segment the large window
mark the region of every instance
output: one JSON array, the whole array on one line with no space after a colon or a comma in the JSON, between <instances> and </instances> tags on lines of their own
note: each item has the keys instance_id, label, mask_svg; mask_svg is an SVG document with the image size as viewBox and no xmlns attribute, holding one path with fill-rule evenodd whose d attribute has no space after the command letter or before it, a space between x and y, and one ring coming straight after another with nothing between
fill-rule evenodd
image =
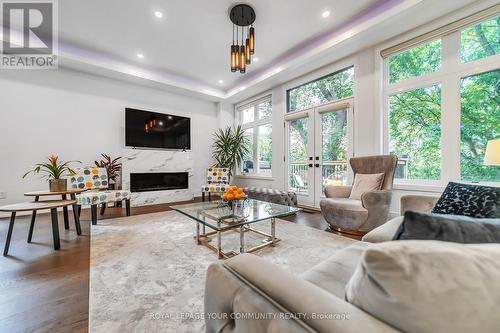
<instances>
[{"instance_id":1,"label":"large window","mask_svg":"<svg viewBox=\"0 0 500 333\"><path fill-rule=\"evenodd\" d=\"M441 129L441 89L439 85L421 88L389 96L390 128L390 151L399 157L399 164L396 178L439 180L441 175L441 160L440 151Z\"/></svg>"},{"instance_id":2,"label":"large window","mask_svg":"<svg viewBox=\"0 0 500 333\"><path fill-rule=\"evenodd\" d=\"M483 159L486 147L487 141L500 138L500 70L494 71L466 77L461 80L461 178L465 181L485 181L489 182L500 181L500 167L483 166Z\"/></svg>"},{"instance_id":3,"label":"large window","mask_svg":"<svg viewBox=\"0 0 500 333\"><path fill-rule=\"evenodd\" d=\"M249 146L249 154L245 156L240 168L240 174L249 175L272 176L272 117L272 110L271 97L269 96L262 99L249 103L237 108L240 123L244 131L246 137L246 141Z\"/></svg>"},{"instance_id":4,"label":"large window","mask_svg":"<svg viewBox=\"0 0 500 333\"><path fill-rule=\"evenodd\" d=\"M449 31L437 39L430 40L413 47L388 56L385 62L385 78L384 91L387 117L386 146L387 151L397 154L399 158L395 178L443 183L453 180L459 180L471 182L500 182L500 167L482 165L487 141L500 138L500 45L500 17L496 17L474 25L465 27L458 31ZM452 55L447 57L442 54Z\"/></svg>"},{"instance_id":5,"label":"large window","mask_svg":"<svg viewBox=\"0 0 500 333\"><path fill-rule=\"evenodd\" d=\"M329 75L287 91L287 99L288 103L287 108L287 112L293 112L303 110L323 104L333 101L353 96L354 78L354 68L351 67Z\"/></svg>"}]
</instances>

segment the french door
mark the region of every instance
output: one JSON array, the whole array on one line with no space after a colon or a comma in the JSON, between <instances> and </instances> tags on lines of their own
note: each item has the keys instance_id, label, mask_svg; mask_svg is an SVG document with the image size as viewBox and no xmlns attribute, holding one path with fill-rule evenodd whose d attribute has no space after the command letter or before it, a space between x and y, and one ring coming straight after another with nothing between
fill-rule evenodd
<instances>
[{"instance_id":1,"label":"french door","mask_svg":"<svg viewBox=\"0 0 500 333\"><path fill-rule=\"evenodd\" d=\"M297 193L299 205L313 207L319 207L319 203L324 194L324 186L328 184L340 185L349 183L352 176L348 167L348 160L353 154L353 99L349 98L291 114L285 115L286 139L285 172L288 189Z\"/></svg>"}]
</instances>

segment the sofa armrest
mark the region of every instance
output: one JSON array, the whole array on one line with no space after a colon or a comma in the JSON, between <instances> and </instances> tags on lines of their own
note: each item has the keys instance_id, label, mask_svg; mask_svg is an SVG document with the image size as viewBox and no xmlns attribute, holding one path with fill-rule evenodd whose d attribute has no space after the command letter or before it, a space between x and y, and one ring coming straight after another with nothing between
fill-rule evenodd
<instances>
[{"instance_id":1,"label":"sofa armrest","mask_svg":"<svg viewBox=\"0 0 500 333\"><path fill-rule=\"evenodd\" d=\"M378 190L366 192L361 195L361 200L363 207L368 210L375 209L380 209L383 207L388 209L390 205L392 197L392 190Z\"/></svg>"},{"instance_id":2,"label":"sofa armrest","mask_svg":"<svg viewBox=\"0 0 500 333\"><path fill-rule=\"evenodd\" d=\"M249 254L241 254L221 264L216 264L211 266L208 273L205 300L205 312L218 314L230 312L235 313L253 313L265 315L273 308L278 315L269 320L242 319L237 316L234 320L223 323L207 322L207 332L222 331L248 332L265 331L309 331L351 333L364 331L375 332L398 332L391 327L347 302L305 280L291 274L277 266L259 257ZM233 276L234 281L228 282L220 279L221 270L225 270ZM234 290L228 299L227 296L230 289ZM216 293L223 290L224 296ZM231 286L240 283L237 288ZM220 304L217 308L213 304ZM213 271L219 271L218 275ZM294 318L289 317L294 314Z\"/></svg>"},{"instance_id":3,"label":"sofa armrest","mask_svg":"<svg viewBox=\"0 0 500 333\"><path fill-rule=\"evenodd\" d=\"M326 198L347 198L351 195L352 186L332 185L326 185L324 190Z\"/></svg>"},{"instance_id":4,"label":"sofa armrest","mask_svg":"<svg viewBox=\"0 0 500 333\"><path fill-rule=\"evenodd\" d=\"M405 195L401 197L401 215L403 215L406 211L431 212L437 201L438 201L439 197L430 196L414 195Z\"/></svg>"}]
</instances>

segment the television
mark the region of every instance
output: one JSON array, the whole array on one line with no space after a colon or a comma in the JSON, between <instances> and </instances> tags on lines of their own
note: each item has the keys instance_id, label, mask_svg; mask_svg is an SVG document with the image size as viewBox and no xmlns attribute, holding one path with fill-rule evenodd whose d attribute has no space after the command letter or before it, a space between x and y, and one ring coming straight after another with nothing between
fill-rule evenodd
<instances>
[{"instance_id":1,"label":"television","mask_svg":"<svg viewBox=\"0 0 500 333\"><path fill-rule=\"evenodd\" d=\"M129 108L125 108L125 145L128 147L134 147L175 150L187 150L191 149L190 130L190 118L153 112Z\"/></svg>"}]
</instances>

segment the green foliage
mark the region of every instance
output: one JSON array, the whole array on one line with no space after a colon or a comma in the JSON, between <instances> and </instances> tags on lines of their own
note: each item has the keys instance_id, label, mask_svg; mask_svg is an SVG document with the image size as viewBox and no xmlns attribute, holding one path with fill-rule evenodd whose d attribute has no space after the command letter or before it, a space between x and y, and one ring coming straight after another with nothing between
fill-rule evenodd
<instances>
[{"instance_id":1,"label":"green foliage","mask_svg":"<svg viewBox=\"0 0 500 333\"><path fill-rule=\"evenodd\" d=\"M440 148L441 132L441 89L439 85L418 89L391 96L389 100L390 108L390 144L391 152L395 154L402 160L407 160L407 167L408 169L407 178L414 179L427 179L440 180L441 160Z\"/></svg>"},{"instance_id":2,"label":"green foliage","mask_svg":"<svg viewBox=\"0 0 500 333\"><path fill-rule=\"evenodd\" d=\"M462 79L461 84L461 180L472 181L500 181L500 167L488 166L483 166L483 160L487 142L489 140L500 138L500 70L494 71L473 76Z\"/></svg>"},{"instance_id":3,"label":"green foliage","mask_svg":"<svg viewBox=\"0 0 500 333\"><path fill-rule=\"evenodd\" d=\"M70 163L76 163L74 162L82 163L79 161L74 161L58 162L58 156L53 155L47 158L48 162L44 163L39 163L35 164L35 168L25 173L22 178L25 178L29 173L37 174L44 173L44 177L51 179L60 179L65 176L69 173L75 173L69 166Z\"/></svg>"},{"instance_id":4,"label":"green foliage","mask_svg":"<svg viewBox=\"0 0 500 333\"><path fill-rule=\"evenodd\" d=\"M461 58L462 62L468 62L484 58L485 57L500 53L500 16L499 16L490 20L461 31Z\"/></svg>"},{"instance_id":5,"label":"green foliage","mask_svg":"<svg viewBox=\"0 0 500 333\"><path fill-rule=\"evenodd\" d=\"M242 162L244 157L249 154L249 148L248 138L240 126L234 127L229 126L224 129L219 129L214 135L213 151L212 155L218 167L227 168L229 169L229 175L231 175L234 168Z\"/></svg>"},{"instance_id":6,"label":"green foliage","mask_svg":"<svg viewBox=\"0 0 500 333\"><path fill-rule=\"evenodd\" d=\"M271 124L266 124L268 125L259 126L259 161L267 161L271 167L272 163L272 129Z\"/></svg>"},{"instance_id":7,"label":"green foliage","mask_svg":"<svg viewBox=\"0 0 500 333\"><path fill-rule=\"evenodd\" d=\"M290 90L288 93L289 104L288 112L292 112L302 110L309 108L332 101L353 96L354 78L354 67L349 68Z\"/></svg>"},{"instance_id":8,"label":"green foliage","mask_svg":"<svg viewBox=\"0 0 500 333\"><path fill-rule=\"evenodd\" d=\"M419 76L423 74L433 72L439 69L441 65L441 39L418 46L393 56L389 58L389 83L395 83L401 80Z\"/></svg>"},{"instance_id":9,"label":"green foliage","mask_svg":"<svg viewBox=\"0 0 500 333\"><path fill-rule=\"evenodd\" d=\"M322 155L323 161L347 161L347 110L341 110L334 112L329 112L322 114L322 135L323 139L322 146Z\"/></svg>"},{"instance_id":10,"label":"green foliage","mask_svg":"<svg viewBox=\"0 0 500 333\"><path fill-rule=\"evenodd\" d=\"M440 143L441 137L441 101L440 86L433 86L390 96L390 142L392 151L403 160L407 160L407 178L416 179L440 179L441 159ZM500 167L483 167L484 151L488 140L500 137L500 70L489 72L461 79L461 179L467 181L500 181ZM389 79L391 83L404 79L421 75L439 69L441 61L440 50L440 41L435 41L401 53L389 59ZM464 62L480 59L500 52L500 17L491 20L464 30L461 34L462 41L461 56Z\"/></svg>"},{"instance_id":11,"label":"green foliage","mask_svg":"<svg viewBox=\"0 0 500 333\"><path fill-rule=\"evenodd\" d=\"M116 157L118 158L112 159L109 155L103 154L100 155L104 158L99 161L94 162L96 166L102 168L106 168L109 181L114 182L115 182L119 172L121 169L121 164L117 161L122 158L120 157Z\"/></svg>"}]
</instances>

